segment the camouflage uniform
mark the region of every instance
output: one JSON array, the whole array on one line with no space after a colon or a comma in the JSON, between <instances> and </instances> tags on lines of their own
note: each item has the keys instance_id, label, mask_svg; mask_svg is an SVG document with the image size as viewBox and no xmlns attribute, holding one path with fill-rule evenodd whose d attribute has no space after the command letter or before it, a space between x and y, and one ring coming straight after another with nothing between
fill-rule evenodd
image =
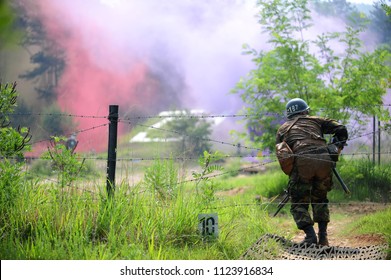
<instances>
[{"instance_id":1,"label":"camouflage uniform","mask_svg":"<svg viewBox=\"0 0 391 280\"><path fill-rule=\"evenodd\" d=\"M306 115L296 115L281 126L277 132L276 141L277 144L285 140L291 148L295 155L294 167L289 179L291 200L291 207L290 211L299 229L303 229L314 224L314 222L323 222L327 223L330 221L327 194L332 189L332 169L335 163L331 160L327 147L326 141L323 137L324 134L331 134L335 135L340 139L346 140L348 137L346 127L331 119ZM309 205L311 205L313 214L313 220L309 212ZM297 121L288 132L287 131L293 121Z\"/></svg>"}]
</instances>

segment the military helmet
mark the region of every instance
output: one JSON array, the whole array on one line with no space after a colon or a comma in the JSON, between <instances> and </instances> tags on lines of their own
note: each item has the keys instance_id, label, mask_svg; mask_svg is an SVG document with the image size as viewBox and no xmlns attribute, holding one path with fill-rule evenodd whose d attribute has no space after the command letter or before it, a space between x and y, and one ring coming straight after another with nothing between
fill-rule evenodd
<instances>
[{"instance_id":1,"label":"military helmet","mask_svg":"<svg viewBox=\"0 0 391 280\"><path fill-rule=\"evenodd\" d=\"M288 118L292 116L306 111L310 109L310 108L304 100L299 98L295 98L288 101L288 103L286 105L286 110L287 116Z\"/></svg>"}]
</instances>

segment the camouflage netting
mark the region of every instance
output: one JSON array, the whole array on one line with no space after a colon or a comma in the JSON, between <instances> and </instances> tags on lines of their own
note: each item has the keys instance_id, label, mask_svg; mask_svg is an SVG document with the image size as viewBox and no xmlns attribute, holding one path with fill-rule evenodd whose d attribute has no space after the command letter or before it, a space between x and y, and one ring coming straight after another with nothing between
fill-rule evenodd
<instances>
[{"instance_id":1,"label":"camouflage netting","mask_svg":"<svg viewBox=\"0 0 391 280\"><path fill-rule=\"evenodd\" d=\"M258 260L262 259L277 260L383 260L387 259L388 244L373 245L354 248L333 246L301 245L275 235L270 234L266 234L259 239L242 255L240 259L249 260Z\"/></svg>"}]
</instances>

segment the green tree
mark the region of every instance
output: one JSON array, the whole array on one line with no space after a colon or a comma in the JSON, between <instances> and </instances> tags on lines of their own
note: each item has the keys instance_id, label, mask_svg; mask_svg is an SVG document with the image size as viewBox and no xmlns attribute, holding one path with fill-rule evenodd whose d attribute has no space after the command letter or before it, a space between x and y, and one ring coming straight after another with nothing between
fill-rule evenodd
<instances>
[{"instance_id":1,"label":"green tree","mask_svg":"<svg viewBox=\"0 0 391 280\"><path fill-rule=\"evenodd\" d=\"M28 128L21 128L15 129L11 127L8 115L13 112L16 106L17 93L16 88L16 83L4 85L0 83L0 212L1 216L0 221L4 218L20 192L22 182L21 178L23 162L19 160L23 158L23 152L29 149L28 143L31 139Z\"/></svg>"},{"instance_id":2,"label":"green tree","mask_svg":"<svg viewBox=\"0 0 391 280\"><path fill-rule=\"evenodd\" d=\"M362 4L360 5L368 7L364 11L360 11L357 7L358 4L353 4L348 1L344 0L332 0L328 1L318 0L310 1L311 8L321 15L335 19L336 18L341 19L345 23L353 27L358 28L364 27L368 26L371 20L369 16L370 10L371 5Z\"/></svg>"},{"instance_id":3,"label":"green tree","mask_svg":"<svg viewBox=\"0 0 391 280\"><path fill-rule=\"evenodd\" d=\"M384 3L384 1L381 1L381 6L386 13L387 16L390 17L391 17L391 6L387 5L388 4Z\"/></svg>"},{"instance_id":4,"label":"green tree","mask_svg":"<svg viewBox=\"0 0 391 280\"><path fill-rule=\"evenodd\" d=\"M37 66L33 69L28 71L20 75L20 78L33 81L36 85L35 89L37 92L39 97L48 103L51 103L55 100L56 94L55 90L65 67L65 55L63 50L56 43L48 37L40 18L38 18L30 15L35 13L32 13L27 12L38 8L35 3L22 1L22 2L16 1L13 6L18 15L17 23L19 28L25 31L25 35L22 40L21 44L26 50L30 56L31 63Z\"/></svg>"},{"instance_id":5,"label":"green tree","mask_svg":"<svg viewBox=\"0 0 391 280\"><path fill-rule=\"evenodd\" d=\"M319 34L315 40L304 38L312 24L312 20L307 0L289 1L274 0L272 1L257 1L260 7L259 20L265 33L269 34L269 43L273 48L269 51L257 51L249 46L245 46L248 54L252 55L256 68L250 71L247 77L240 80L233 92L240 95L246 106L245 110L247 126L252 129L249 137L259 143L260 148L274 148L277 125L284 119L285 105L289 99L297 97L305 99L310 105L314 113L334 118L343 122L350 120L360 123L365 122L365 116L377 116L383 120L389 120L389 112L382 107L382 98L386 93L390 75L390 69L388 65L390 55L388 51L379 48L373 52L361 52L362 43L358 37L363 28L354 28L348 25L345 32ZM336 42L339 48L339 53L332 47ZM248 138L247 133L241 136Z\"/></svg>"},{"instance_id":6,"label":"green tree","mask_svg":"<svg viewBox=\"0 0 391 280\"><path fill-rule=\"evenodd\" d=\"M42 159L47 159L52 161L51 169L58 174L58 180L61 192L61 199L63 199L66 189L70 190L73 182L76 181L82 170L84 164L84 160L80 162L78 159L78 155L75 153L73 149L68 149L65 144L66 138L62 137L52 137L51 148L48 147L48 151L42 155Z\"/></svg>"},{"instance_id":7,"label":"green tree","mask_svg":"<svg viewBox=\"0 0 391 280\"><path fill-rule=\"evenodd\" d=\"M196 155L197 156L202 155L205 151L209 151L211 147L208 137L210 136L211 132L211 123L204 119L196 118L189 117L189 112L180 117L167 123L168 131L171 131L172 136L176 136L180 135L182 139L182 150L192 155Z\"/></svg>"},{"instance_id":8,"label":"green tree","mask_svg":"<svg viewBox=\"0 0 391 280\"><path fill-rule=\"evenodd\" d=\"M391 8L383 2L379 0L379 2L374 3L373 8L371 12L371 24L370 26L371 30L377 34L379 43L382 44L387 44L390 48L391 46L391 14L387 8L391 10Z\"/></svg>"},{"instance_id":9,"label":"green tree","mask_svg":"<svg viewBox=\"0 0 391 280\"><path fill-rule=\"evenodd\" d=\"M357 9L350 3L345 0L334 0L328 1L314 0L312 4L317 12L324 15L338 17L347 20L352 14L353 13L357 12Z\"/></svg>"},{"instance_id":10,"label":"green tree","mask_svg":"<svg viewBox=\"0 0 391 280\"><path fill-rule=\"evenodd\" d=\"M325 16L329 17L338 18L351 25L357 27L368 25L369 21L368 15L364 12L360 12L355 5L345 0L333 0L329 1L315 0L311 2L311 8L314 8L316 12ZM371 5L366 5L369 7Z\"/></svg>"}]
</instances>

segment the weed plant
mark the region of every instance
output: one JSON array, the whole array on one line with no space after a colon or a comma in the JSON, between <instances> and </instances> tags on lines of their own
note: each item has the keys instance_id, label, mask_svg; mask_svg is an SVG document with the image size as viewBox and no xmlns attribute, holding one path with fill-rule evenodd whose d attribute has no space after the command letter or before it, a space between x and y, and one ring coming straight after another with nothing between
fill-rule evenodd
<instances>
[{"instance_id":1,"label":"weed plant","mask_svg":"<svg viewBox=\"0 0 391 280\"><path fill-rule=\"evenodd\" d=\"M338 169L347 186L348 186L351 192L351 196L346 196L338 186L339 182L335 179L334 180L336 187L333 195L336 200L347 200L364 201L388 203L391 201L391 163L373 164L373 162L367 159L356 160L343 161L337 165L339 165Z\"/></svg>"},{"instance_id":2,"label":"weed plant","mask_svg":"<svg viewBox=\"0 0 391 280\"><path fill-rule=\"evenodd\" d=\"M133 187L123 183L117 187L114 197L108 198L103 188L97 185L93 191L86 191L80 181L69 180L65 189L63 180L50 184L30 180L26 181L7 219L2 218L0 251L1 259L149 259L236 259L256 240L263 234L271 231L267 216L264 211L255 205L247 207L227 207L224 200L210 198L214 193L208 192L201 196L196 190L203 191L203 183L212 188L208 181L200 180L197 188L194 181L180 184L173 178L176 172L172 162L156 162L147 172L146 180ZM198 231L198 213L218 213L219 223L219 236L211 241L205 241ZM151 186L157 182L163 182L160 190L151 191ZM159 174L153 177L153 173ZM208 199L203 199L208 195Z\"/></svg>"},{"instance_id":3,"label":"weed plant","mask_svg":"<svg viewBox=\"0 0 391 280\"><path fill-rule=\"evenodd\" d=\"M271 220L269 210L265 207L272 197L284 188L286 176L277 173L234 178L214 185L213 199L205 200L200 194L202 181L199 182L197 195L196 179L181 184L174 180L165 182L169 184L176 182L175 188L171 187L160 191L167 192L164 196L156 191L151 191L149 184L154 183L151 176L148 184L144 181L132 186L124 182L117 186L114 197L108 199L104 187L97 185L91 191L87 191L80 180L74 181L61 196L61 182L48 184L37 180L24 180L18 196L5 216L1 216L1 230L0 255L1 259L99 259L107 260L114 259L143 259L147 260L168 259L237 259L261 236L266 233L273 233L285 236L284 227L278 228L277 224L283 221L281 216ZM198 231L198 216L202 213L217 213L219 221L219 236L211 241L205 241ZM383 223L387 213L373 219L369 217L359 225L364 231L375 230L377 223ZM156 162L148 172L161 172L163 177L164 170L174 177L176 167L168 163ZM218 196L219 191L238 187L247 186L249 191L232 196ZM265 198L265 204L260 204L253 200L257 194ZM384 233L389 235L390 230L384 226Z\"/></svg>"}]
</instances>

